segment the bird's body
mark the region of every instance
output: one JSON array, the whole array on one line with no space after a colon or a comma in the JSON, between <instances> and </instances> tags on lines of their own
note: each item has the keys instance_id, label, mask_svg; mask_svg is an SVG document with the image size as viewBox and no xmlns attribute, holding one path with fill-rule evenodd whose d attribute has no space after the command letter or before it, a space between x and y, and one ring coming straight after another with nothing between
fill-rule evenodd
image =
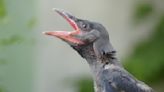
<instances>
[{"instance_id":1,"label":"bird's body","mask_svg":"<svg viewBox=\"0 0 164 92\"><path fill-rule=\"evenodd\" d=\"M95 92L153 92L153 90L148 86L142 82L137 80L137 79L127 72L120 63L115 56L115 52L112 52L107 55L108 56L104 55L104 57L100 59L97 58L92 45L93 44L89 44L91 45L85 46L79 49L74 47L74 48L82 57L86 59L91 69L94 81L94 84ZM97 61L98 60L100 61Z\"/></svg>"},{"instance_id":2,"label":"bird's body","mask_svg":"<svg viewBox=\"0 0 164 92\"><path fill-rule=\"evenodd\" d=\"M115 56L116 51L113 48L109 40L109 36L107 31L104 27L104 26L98 23L89 21L87 20L82 20L75 17L65 12L60 10L55 10L68 21L75 30L75 31L68 33L69 32L58 31L50 32L46 32L47 35L50 35L55 36L65 41L84 58L86 59L91 69L93 77L94 83L95 92L153 92L152 88L151 88L142 82L138 80L125 70L121 64L117 59Z\"/></svg>"}]
</instances>

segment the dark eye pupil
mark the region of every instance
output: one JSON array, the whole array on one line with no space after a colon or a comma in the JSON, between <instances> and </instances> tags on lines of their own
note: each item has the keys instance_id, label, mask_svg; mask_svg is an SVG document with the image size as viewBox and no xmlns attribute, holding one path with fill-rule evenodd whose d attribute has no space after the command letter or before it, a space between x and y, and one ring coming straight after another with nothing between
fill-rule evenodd
<instances>
[{"instance_id":1,"label":"dark eye pupil","mask_svg":"<svg viewBox=\"0 0 164 92\"><path fill-rule=\"evenodd\" d=\"M88 27L84 24L81 26L84 28Z\"/></svg>"}]
</instances>

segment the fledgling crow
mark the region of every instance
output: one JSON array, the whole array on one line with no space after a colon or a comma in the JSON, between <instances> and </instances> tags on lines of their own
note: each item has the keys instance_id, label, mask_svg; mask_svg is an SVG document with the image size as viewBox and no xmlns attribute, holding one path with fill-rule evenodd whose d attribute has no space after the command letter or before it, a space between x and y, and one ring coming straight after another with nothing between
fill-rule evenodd
<instances>
[{"instance_id":1,"label":"fledgling crow","mask_svg":"<svg viewBox=\"0 0 164 92\"><path fill-rule=\"evenodd\" d=\"M112 46L110 42L108 33L106 29L102 24L95 22L94 22L87 20L80 19L63 10L55 9L55 11L65 19L67 20L69 24L73 27L74 31L69 32L65 31L55 31L43 32L47 35L53 36L59 38L64 41L66 42L84 58L86 59L90 67L93 74L95 92L155 92L149 86L142 82L138 80L124 69L123 67L115 56L115 51Z\"/></svg>"}]
</instances>

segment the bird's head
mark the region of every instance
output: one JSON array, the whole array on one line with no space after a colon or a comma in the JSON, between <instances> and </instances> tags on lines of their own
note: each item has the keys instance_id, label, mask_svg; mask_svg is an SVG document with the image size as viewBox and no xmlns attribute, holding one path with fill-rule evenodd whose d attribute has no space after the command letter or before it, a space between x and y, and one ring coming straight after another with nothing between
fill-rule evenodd
<instances>
[{"instance_id":1,"label":"bird's head","mask_svg":"<svg viewBox=\"0 0 164 92\"><path fill-rule=\"evenodd\" d=\"M50 31L44 32L44 34L56 37L66 42L74 48L80 49L81 47L85 47L85 46L93 44L92 45L94 50L97 55L105 53L110 51L111 48L112 51L112 47L110 48L109 42L109 38L108 33L105 28L101 24L94 22L93 22L86 20L80 19L74 16L69 13L64 11L65 10L53 9L60 15L72 26L73 30L74 31L68 32L70 31Z\"/></svg>"}]
</instances>

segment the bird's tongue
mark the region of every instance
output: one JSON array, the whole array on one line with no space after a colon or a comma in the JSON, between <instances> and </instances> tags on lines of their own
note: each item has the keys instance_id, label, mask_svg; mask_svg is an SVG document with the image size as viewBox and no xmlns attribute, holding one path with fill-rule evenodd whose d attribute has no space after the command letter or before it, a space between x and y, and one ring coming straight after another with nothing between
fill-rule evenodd
<instances>
[{"instance_id":1,"label":"bird's tongue","mask_svg":"<svg viewBox=\"0 0 164 92\"><path fill-rule=\"evenodd\" d=\"M80 30L77 25L75 21L73 19L69 18L73 16L69 14L68 13L61 10L53 9L60 15L73 27L74 31L69 32L67 31L52 31L44 32L44 34L57 37L67 42L69 42L77 44L83 44L83 42L78 39L72 36L74 35L78 35L80 32Z\"/></svg>"}]
</instances>

